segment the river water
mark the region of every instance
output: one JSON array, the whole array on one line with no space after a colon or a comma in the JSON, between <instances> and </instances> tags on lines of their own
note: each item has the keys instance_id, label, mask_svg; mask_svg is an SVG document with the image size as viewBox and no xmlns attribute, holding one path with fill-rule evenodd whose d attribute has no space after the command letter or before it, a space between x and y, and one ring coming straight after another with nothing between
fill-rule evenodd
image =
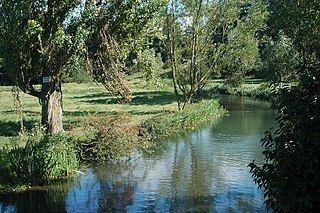
<instances>
[{"instance_id":1,"label":"river water","mask_svg":"<svg viewBox=\"0 0 320 213\"><path fill-rule=\"evenodd\" d=\"M28 212L32 213L41 212L47 213L58 212L144 212L265 212L263 193L252 182L251 175L247 166L252 160L259 162L263 161L262 149L259 142L265 131L275 126L274 119L276 115L270 108L269 103L247 98L228 96L220 96L220 102L228 111L227 115L217 121L192 132L170 138L160 144L161 148L150 154L141 154L126 163L107 165L103 165L85 169L79 173L73 180L43 188L37 188L27 192L11 195L0 195L0 212Z\"/></svg>"}]
</instances>

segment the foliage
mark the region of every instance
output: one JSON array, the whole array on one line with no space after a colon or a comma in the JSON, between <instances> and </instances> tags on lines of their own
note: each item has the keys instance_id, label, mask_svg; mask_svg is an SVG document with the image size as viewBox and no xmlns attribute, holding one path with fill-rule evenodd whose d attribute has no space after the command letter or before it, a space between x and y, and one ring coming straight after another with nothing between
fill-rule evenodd
<instances>
[{"instance_id":1,"label":"foliage","mask_svg":"<svg viewBox=\"0 0 320 213\"><path fill-rule=\"evenodd\" d=\"M184 94L183 106L180 108L185 108L192 101L193 95L202 90L211 76L221 76L227 79L227 82L233 86L240 86L245 75L255 69L259 63L259 47L260 39L259 34L265 27L265 19L267 15L265 5L260 1L244 1L240 3L237 1L204 1L200 0L194 1L176 1L172 0L169 7L167 17L167 37L171 63L173 72L173 78L176 94L179 90Z\"/></svg>"},{"instance_id":2,"label":"foliage","mask_svg":"<svg viewBox=\"0 0 320 213\"><path fill-rule=\"evenodd\" d=\"M269 131L261 141L265 149L264 153L266 163L260 167L252 163L249 165L255 182L265 191L266 201L266 206L278 212L318 212L320 205L320 200L319 196L320 186L319 161L320 146L319 142L320 136L319 122L320 124L319 103L320 85L319 80L314 80L320 78L319 71L317 70L318 74L305 80L310 83L300 85L289 90L285 90L280 91L279 98L276 107L279 113L277 120L279 127L274 137Z\"/></svg>"},{"instance_id":3,"label":"foliage","mask_svg":"<svg viewBox=\"0 0 320 213\"><path fill-rule=\"evenodd\" d=\"M316 0L297 1L275 0L269 0L270 19L269 23L270 31L275 31L277 32L282 31L286 36L292 40L292 43L298 53L300 58L298 62L311 64L317 61L315 57L320 55L320 47L319 49L320 41L320 31L318 27L320 24L320 19L319 12L320 2Z\"/></svg>"},{"instance_id":4,"label":"foliage","mask_svg":"<svg viewBox=\"0 0 320 213\"><path fill-rule=\"evenodd\" d=\"M203 124L207 123L209 121L219 117L224 113L224 110L219 106L218 102L210 100L212 101L201 101L190 106L187 110L170 113L165 114L160 116L156 116L150 119L144 121L141 125L143 130L141 133L149 140L154 140L159 139L175 134L177 134L184 131L188 131L198 127Z\"/></svg>"},{"instance_id":5,"label":"foliage","mask_svg":"<svg viewBox=\"0 0 320 213\"><path fill-rule=\"evenodd\" d=\"M286 82L296 80L297 76L297 70L299 63L298 53L294 48L291 40L281 33L280 33L278 37L270 41L266 46L263 52L263 72L265 72L267 76L266 77L274 83L283 85L282 84Z\"/></svg>"},{"instance_id":6,"label":"foliage","mask_svg":"<svg viewBox=\"0 0 320 213\"><path fill-rule=\"evenodd\" d=\"M79 148L79 156L81 161L88 162L102 162L116 160L120 160L124 157L128 155L136 148L142 145L141 140L143 139L138 136L139 128L135 125L130 122L130 116L126 113L121 113L114 116L108 116L98 117L94 115L90 115L89 119L85 120L84 123L88 126L84 128L85 134L83 138L79 138L78 146Z\"/></svg>"},{"instance_id":7,"label":"foliage","mask_svg":"<svg viewBox=\"0 0 320 213\"><path fill-rule=\"evenodd\" d=\"M2 183L9 184L15 184L17 183L29 185L39 185L48 183L50 180L63 178L73 174L79 163L78 162L77 155L71 139L61 134L51 136L45 135L40 131L36 130L24 136L20 140L25 141L25 145L21 147L16 146L11 149L5 148L1 149L1 172L0 179Z\"/></svg>"},{"instance_id":8,"label":"foliage","mask_svg":"<svg viewBox=\"0 0 320 213\"><path fill-rule=\"evenodd\" d=\"M243 79L251 72L258 68L260 65L259 45L263 40L262 32L266 27L265 21L268 15L265 4L261 1L245 1L239 5L237 1L227 1L226 5L219 6L214 10L218 10L218 15L214 15L212 19L216 26L214 31L215 33L214 37L216 45L220 46L220 53L216 60L218 75L226 79L226 83L234 87L238 87L243 83ZM229 14L223 18L224 15L222 14ZM222 21L219 20L222 15Z\"/></svg>"},{"instance_id":9,"label":"foliage","mask_svg":"<svg viewBox=\"0 0 320 213\"><path fill-rule=\"evenodd\" d=\"M137 59L133 61L134 65L132 69L143 74L146 79L147 83L148 82L156 81L157 77L157 74L163 66L163 63L159 54L156 54L155 50L153 49L148 49L138 53Z\"/></svg>"},{"instance_id":10,"label":"foliage","mask_svg":"<svg viewBox=\"0 0 320 213\"><path fill-rule=\"evenodd\" d=\"M277 212L318 212L320 207L320 176L319 172L320 152L319 136L320 116L319 111L320 81L319 58L320 60L319 44L320 2L312 0L308 1L300 1L270 0L269 8L271 12L272 21L270 23L270 27L283 32L285 36L291 40L294 49L297 53L298 63L297 73L299 81L297 86L290 88L282 88L276 96L275 108L278 110L279 115L277 121L279 127L276 131L274 137L269 131L261 141L264 147L265 163L261 166L256 165L253 161L249 166L254 179L260 188L263 188L266 199L265 204L270 208Z\"/></svg>"},{"instance_id":11,"label":"foliage","mask_svg":"<svg viewBox=\"0 0 320 213\"><path fill-rule=\"evenodd\" d=\"M140 45L136 44L145 40L140 38L141 34L146 35L144 32L148 27L148 23L152 19L163 4L161 0L145 1L132 0L130 1L114 1L102 2L99 5L94 3L94 1L88 3L86 7L84 19L84 27L87 31L88 38L85 46L87 47L86 58L86 66L88 71L94 78L96 80L103 83L105 87L115 95L121 97L120 101L129 102L131 99L131 92L127 82L125 81L123 72L124 66L124 60L126 57L127 51Z\"/></svg>"}]
</instances>

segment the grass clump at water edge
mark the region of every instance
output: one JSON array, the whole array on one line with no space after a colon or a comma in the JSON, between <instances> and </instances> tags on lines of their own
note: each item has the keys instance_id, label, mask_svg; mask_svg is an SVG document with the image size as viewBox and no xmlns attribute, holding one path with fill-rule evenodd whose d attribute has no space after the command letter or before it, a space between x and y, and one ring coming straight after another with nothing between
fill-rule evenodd
<instances>
[{"instance_id":1,"label":"grass clump at water edge","mask_svg":"<svg viewBox=\"0 0 320 213\"><path fill-rule=\"evenodd\" d=\"M12 186L21 185L27 185L31 186L36 185L43 185L48 183L53 180L59 179L70 176L78 168L79 164L76 151L75 153L74 143L71 138L61 134L50 136L44 134L40 131L33 131L33 132L21 137L20 140L25 140L25 145L23 146L8 148L4 147L0 152L1 159L0 160L0 183L7 188Z\"/></svg>"}]
</instances>

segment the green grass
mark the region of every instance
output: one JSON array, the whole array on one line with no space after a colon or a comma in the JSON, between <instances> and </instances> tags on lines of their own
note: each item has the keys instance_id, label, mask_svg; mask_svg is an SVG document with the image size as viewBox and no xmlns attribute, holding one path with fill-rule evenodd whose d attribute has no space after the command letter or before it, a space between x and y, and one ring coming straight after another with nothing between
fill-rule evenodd
<instances>
[{"instance_id":1,"label":"green grass","mask_svg":"<svg viewBox=\"0 0 320 213\"><path fill-rule=\"evenodd\" d=\"M115 99L101 84L89 83L81 83L83 84L72 83L62 84L63 97L64 129L70 130L80 124L89 114L102 115L114 115L120 112L127 112L132 115L133 122L137 124L144 120L163 113L164 112L172 112L177 110L175 98L171 88L171 82L167 79L160 79L156 85L152 83L148 83L138 75L134 76L130 76L129 82L133 92L133 98L132 102L125 104L117 104ZM11 87L2 86L0 89L0 99L2 103L0 106L0 147L8 144L12 144L12 138L18 135L20 127L19 126L20 115L15 112L14 99L11 91ZM41 116L41 107L37 98L28 95L21 92L20 96L22 103L22 116L25 127L29 130L34 126L39 124Z\"/></svg>"},{"instance_id":2,"label":"green grass","mask_svg":"<svg viewBox=\"0 0 320 213\"><path fill-rule=\"evenodd\" d=\"M63 96L64 128L68 131L73 129L80 125L89 114L95 114L96 116L115 115L121 112L128 112L132 117L133 123L139 124L148 119L177 111L177 106L172 87L172 83L166 73L158 76L163 76L148 84L140 74L135 74L127 77L131 88L133 97L132 102L125 104L117 104L115 99L101 84L91 83L67 83L62 85ZM12 146L13 142L11 139L18 135L20 115L16 111L14 105L14 99L11 91L11 87L2 86L0 89L0 99L2 103L0 106L0 147L8 144ZM221 80L211 80L202 94L207 97L218 93L223 94L244 95L267 99L271 96L268 88L262 86L264 82L260 79L247 79L244 83L241 89L231 89L224 86ZM22 115L25 128L29 130L34 126L38 125L40 121L41 106L36 98L21 92L20 97L22 101Z\"/></svg>"},{"instance_id":3,"label":"green grass","mask_svg":"<svg viewBox=\"0 0 320 213\"><path fill-rule=\"evenodd\" d=\"M63 95L64 128L68 131L73 129L80 125L89 114L95 114L96 116L115 115L121 112L128 112L132 117L133 123L139 124L148 119L177 111L177 106L170 79L165 75L154 82L148 83L140 74L135 74L127 77L132 90L133 97L132 102L125 104L117 104L115 99L101 84L91 83L67 83L62 85ZM19 134L19 125L20 115L16 111L14 105L14 99L11 91L12 87L2 86L0 89L0 99L2 103L0 106L0 147L8 144L12 145L14 141L10 140ZM223 86L220 80L212 80L203 94L208 95L215 93L220 93L255 96L269 95L264 93L266 90L261 87L262 83L261 79L248 79L241 89L229 89ZM38 125L40 121L41 111L41 107L37 98L31 96L20 92L20 97L22 101L22 116L25 128L29 131L34 126Z\"/></svg>"}]
</instances>

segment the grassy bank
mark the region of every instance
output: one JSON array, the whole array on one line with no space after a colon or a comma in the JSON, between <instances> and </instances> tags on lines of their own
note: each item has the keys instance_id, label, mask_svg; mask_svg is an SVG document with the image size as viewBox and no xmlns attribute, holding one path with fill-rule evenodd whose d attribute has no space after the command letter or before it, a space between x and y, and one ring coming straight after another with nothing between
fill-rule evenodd
<instances>
[{"instance_id":1,"label":"grassy bank","mask_svg":"<svg viewBox=\"0 0 320 213\"><path fill-rule=\"evenodd\" d=\"M196 128L202 124L221 116L224 112L217 102L209 99L200 101L191 106L185 111L181 112L177 111L177 106L170 82L164 79L150 85L137 75L129 80L133 93L132 103L118 104L113 96L105 90L103 86L92 83L74 84L75 83L63 84L63 99L64 125L66 132L62 135L57 135L50 137L38 134L41 108L37 99L23 93L19 94L22 106L20 111L15 108L12 94L11 87L0 87L0 99L4 102L0 107L0 137L1 157L0 168L1 172L0 179L0 188L5 189L17 185L30 185L45 184L52 180L66 177L73 174L80 163L102 162L112 160L119 160L137 148L144 148L149 146L152 141L174 134ZM24 122L25 132L20 135L20 121ZM62 154L57 156L56 152ZM68 154L64 150L69 150Z\"/></svg>"},{"instance_id":2,"label":"grassy bank","mask_svg":"<svg viewBox=\"0 0 320 213\"><path fill-rule=\"evenodd\" d=\"M64 127L68 131L77 126L90 114L94 114L98 116L103 115L114 115L121 112L128 112L132 117L133 123L138 123L153 116L158 115L166 111L176 111L176 105L174 95L168 85L164 84L158 89L147 84L143 79L136 78L129 82L133 89L133 101L127 104L116 104L116 98L111 96L102 85L91 83L81 84L71 83L62 85L63 95ZM0 106L0 146L12 143L11 138L17 136L20 128L19 123L21 116L16 110L14 104L11 87L0 87L0 98L2 102ZM41 108L38 99L20 92L20 98L22 102L22 116L24 125L26 129L30 129L34 126L40 124Z\"/></svg>"},{"instance_id":3,"label":"grassy bank","mask_svg":"<svg viewBox=\"0 0 320 213\"><path fill-rule=\"evenodd\" d=\"M244 96L256 98L263 100L272 100L273 96L272 93L272 89L271 89L269 84L263 82L257 81L249 81L248 79L248 81L238 88L236 88L230 87L222 83L213 83L208 86L204 91L207 95L214 94L231 95Z\"/></svg>"}]
</instances>

